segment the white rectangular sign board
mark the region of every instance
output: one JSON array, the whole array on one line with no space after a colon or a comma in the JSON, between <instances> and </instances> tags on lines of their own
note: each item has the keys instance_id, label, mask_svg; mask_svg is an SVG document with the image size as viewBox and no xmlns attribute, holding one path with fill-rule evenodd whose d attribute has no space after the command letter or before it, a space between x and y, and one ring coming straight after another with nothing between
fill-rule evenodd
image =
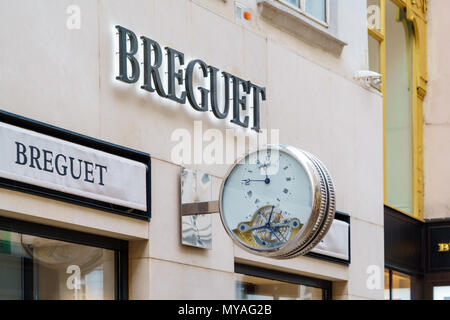
<instances>
[{"instance_id":1,"label":"white rectangular sign board","mask_svg":"<svg viewBox=\"0 0 450 320\"><path fill-rule=\"evenodd\" d=\"M311 252L335 258L341 259L347 261L349 260L349 224L343 221L338 220L334 219L329 231L324 238Z\"/></svg>"},{"instance_id":2,"label":"white rectangular sign board","mask_svg":"<svg viewBox=\"0 0 450 320\"><path fill-rule=\"evenodd\" d=\"M0 122L0 177L24 183L91 199L138 210L147 211L147 187L146 182L147 166L140 162L121 157L25 129Z\"/></svg>"}]
</instances>

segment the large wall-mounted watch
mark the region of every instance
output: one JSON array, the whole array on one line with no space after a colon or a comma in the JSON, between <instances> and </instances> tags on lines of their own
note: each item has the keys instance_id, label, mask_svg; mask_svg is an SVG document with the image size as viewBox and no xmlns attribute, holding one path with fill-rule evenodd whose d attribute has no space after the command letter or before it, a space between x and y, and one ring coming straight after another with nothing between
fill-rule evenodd
<instances>
[{"instance_id":1,"label":"large wall-mounted watch","mask_svg":"<svg viewBox=\"0 0 450 320\"><path fill-rule=\"evenodd\" d=\"M229 170L221 186L219 204L219 210L224 227L235 243L245 250L258 255L282 259L290 258L307 253L317 245L326 234L334 218L335 208L335 196L333 184L327 169L317 158L309 153L290 146L269 146L263 149L250 153L238 160Z\"/></svg>"}]
</instances>

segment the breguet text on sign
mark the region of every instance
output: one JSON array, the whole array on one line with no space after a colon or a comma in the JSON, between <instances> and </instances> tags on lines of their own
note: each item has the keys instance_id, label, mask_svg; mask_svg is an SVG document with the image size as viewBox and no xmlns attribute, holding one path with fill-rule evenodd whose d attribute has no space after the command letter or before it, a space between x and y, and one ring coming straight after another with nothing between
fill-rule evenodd
<instances>
[{"instance_id":1,"label":"breguet text on sign","mask_svg":"<svg viewBox=\"0 0 450 320\"><path fill-rule=\"evenodd\" d=\"M5 123L0 122L0 148L2 152L0 159L0 178L7 179L68 194L141 211L147 211L147 166L143 163L91 148L64 140Z\"/></svg>"}]
</instances>

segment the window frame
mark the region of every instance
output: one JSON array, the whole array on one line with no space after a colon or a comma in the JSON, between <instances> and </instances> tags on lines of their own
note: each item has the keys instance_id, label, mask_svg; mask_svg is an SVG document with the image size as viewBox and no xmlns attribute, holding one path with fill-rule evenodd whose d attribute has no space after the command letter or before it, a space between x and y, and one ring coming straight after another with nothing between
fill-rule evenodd
<instances>
[{"instance_id":1,"label":"window frame","mask_svg":"<svg viewBox=\"0 0 450 320\"><path fill-rule=\"evenodd\" d=\"M393 279L394 273L400 276L403 276L409 278L410 284L409 288L410 292L410 297L409 301L415 300L418 300L413 296L415 295L413 285L414 287L414 281L417 280L417 275L416 275L402 271L401 271L397 268L389 266L386 265L384 271L389 273L389 299L384 299L387 300L394 300L393 294L393 290L397 288L393 288ZM420 288L423 288L422 285L419 285ZM404 301L408 301L409 300L402 300Z\"/></svg>"},{"instance_id":2,"label":"window frame","mask_svg":"<svg viewBox=\"0 0 450 320\"><path fill-rule=\"evenodd\" d=\"M376 29L375 27L371 27L367 22L368 37L371 37L377 41L378 40L380 53L379 52L380 60L379 62L380 66L380 72L382 76L382 82L381 91L384 97L385 87L385 67L386 63L385 44L385 32L386 28L385 24L386 14L386 4L384 0L380 0L380 29ZM367 58L369 58L369 50L368 54ZM382 103L384 104L384 98ZM366 8L367 11L367 5Z\"/></svg>"},{"instance_id":3,"label":"window frame","mask_svg":"<svg viewBox=\"0 0 450 320\"><path fill-rule=\"evenodd\" d=\"M386 2L391 0L380 0L380 29L372 28L367 23L368 36L371 36L380 43L380 71L382 78L381 93L383 97L383 201L385 206L420 221L424 222L423 186L421 181L423 180L423 157L421 149L423 145L422 140L422 118L418 109L422 110L416 90L419 94L419 89L417 79L420 71L417 67L418 61L421 59L417 41L417 34L418 30L415 30L412 46L413 46L412 59L412 70L413 80L411 94L412 92L412 124L413 162L413 173L412 171L413 186L412 195L413 203L412 214L395 207L387 202L386 187L386 116L386 59L386 45L385 41L386 31ZM392 0L392 2L403 10L408 10L408 4L403 0ZM424 46L423 41L420 45ZM366 11L367 9L367 0L366 2Z\"/></svg>"},{"instance_id":4,"label":"window frame","mask_svg":"<svg viewBox=\"0 0 450 320\"><path fill-rule=\"evenodd\" d=\"M450 285L450 281L445 281L447 280L441 281L431 281L425 285L425 291L426 296L428 294L429 299L434 301L438 301L440 300L435 300L434 292L434 288L437 287L449 287Z\"/></svg>"},{"instance_id":5,"label":"window frame","mask_svg":"<svg viewBox=\"0 0 450 320\"><path fill-rule=\"evenodd\" d=\"M98 235L40 224L0 216L0 230L5 231L18 233L67 242L82 245L95 247L114 251L115 267L114 288L115 286L115 300L128 300L128 241ZM32 299L30 294L25 293L25 299Z\"/></svg>"},{"instance_id":6,"label":"window frame","mask_svg":"<svg viewBox=\"0 0 450 320\"><path fill-rule=\"evenodd\" d=\"M327 28L330 26L330 5L329 0L325 0L325 21L323 21L306 12L306 0L297 0L299 4L300 5L296 6L288 2L288 0L276 0L279 2L293 10L299 13L300 13L309 19Z\"/></svg>"},{"instance_id":7,"label":"window frame","mask_svg":"<svg viewBox=\"0 0 450 320\"><path fill-rule=\"evenodd\" d=\"M322 300L332 300L332 282L327 280L318 279L300 275L290 273L253 266L241 263L235 263L234 268L234 273L239 274L256 277L268 279L277 281L290 283L298 285L302 285L322 289Z\"/></svg>"}]
</instances>

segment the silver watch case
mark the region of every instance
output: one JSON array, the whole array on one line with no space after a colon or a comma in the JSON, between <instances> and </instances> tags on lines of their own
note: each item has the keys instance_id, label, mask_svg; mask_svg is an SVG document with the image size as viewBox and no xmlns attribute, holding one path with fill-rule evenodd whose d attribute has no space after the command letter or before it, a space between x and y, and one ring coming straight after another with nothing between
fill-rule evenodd
<instances>
[{"instance_id":1,"label":"silver watch case","mask_svg":"<svg viewBox=\"0 0 450 320\"><path fill-rule=\"evenodd\" d=\"M279 145L269 145L265 147L249 153L238 159L228 170L220 188L219 207L220 216L225 229L229 235L238 246L244 250L253 254L268 257L280 259L287 259L306 254L311 250L321 241L328 231L334 218L335 210L335 192L333 183L330 175L326 167L316 157L309 153L291 146ZM223 196L226 183L229 176L236 166L244 159L251 154L258 152L263 152L269 150L284 152L291 156L303 166L308 176L311 188L312 200L311 198L312 207L311 214L308 220L297 234L285 244L277 248L265 249L258 249L247 246L239 240L235 234L227 226L225 214L223 210Z\"/></svg>"}]
</instances>

